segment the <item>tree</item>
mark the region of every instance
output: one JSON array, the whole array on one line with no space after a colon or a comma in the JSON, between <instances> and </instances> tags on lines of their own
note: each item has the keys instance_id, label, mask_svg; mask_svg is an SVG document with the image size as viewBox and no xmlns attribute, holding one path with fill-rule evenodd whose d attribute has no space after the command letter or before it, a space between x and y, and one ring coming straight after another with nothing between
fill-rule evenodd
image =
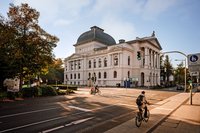
<instances>
[{"instance_id":1,"label":"tree","mask_svg":"<svg viewBox=\"0 0 200 133\"><path fill-rule=\"evenodd\" d=\"M173 69L172 65L169 60L169 56L167 55L166 54L163 67L164 71L164 81L166 81L167 87L170 83L169 82L169 78L172 74L173 76Z\"/></svg>"},{"instance_id":2,"label":"tree","mask_svg":"<svg viewBox=\"0 0 200 133\"><path fill-rule=\"evenodd\" d=\"M3 88L3 82L5 78L9 78L14 76L15 74L15 70L16 64L14 64L12 55L14 47L16 34L17 33L16 30L9 26L8 24L3 17L4 16L0 16L0 58L1 56L0 61L0 88Z\"/></svg>"},{"instance_id":3,"label":"tree","mask_svg":"<svg viewBox=\"0 0 200 133\"><path fill-rule=\"evenodd\" d=\"M54 57L52 53L53 48L56 47L56 43L60 40L55 36L51 35L42 29L38 24L39 12L32 8L26 4L21 4L21 6L16 6L12 4L10 4L10 8L9 8L7 26L15 31L16 31L14 37L14 42L9 44L6 48L7 49L11 48L10 52L9 50L9 55L13 58L9 61L11 61L15 69L14 70L14 74L15 76L19 76L20 80L20 86L21 88L23 78L38 75L40 75L43 69L48 66L48 64L52 62ZM8 40L12 40L13 39L8 36Z\"/></svg>"},{"instance_id":4,"label":"tree","mask_svg":"<svg viewBox=\"0 0 200 133\"><path fill-rule=\"evenodd\" d=\"M64 72L63 63L61 59L59 58L57 59L55 59L52 64L50 64L48 68L47 73L41 75L41 79L42 78L44 82L47 82L51 84L51 83L55 84L57 80L58 83L62 83L64 80Z\"/></svg>"}]
</instances>

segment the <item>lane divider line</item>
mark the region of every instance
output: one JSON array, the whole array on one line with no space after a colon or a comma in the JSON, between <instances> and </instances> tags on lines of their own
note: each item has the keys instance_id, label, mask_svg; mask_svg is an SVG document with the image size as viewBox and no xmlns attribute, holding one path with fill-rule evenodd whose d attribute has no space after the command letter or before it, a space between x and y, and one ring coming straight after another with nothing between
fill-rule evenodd
<instances>
[{"instance_id":1,"label":"lane divider line","mask_svg":"<svg viewBox=\"0 0 200 133\"><path fill-rule=\"evenodd\" d=\"M86 112L91 112L92 110L87 109L74 106L69 106L67 107L79 110Z\"/></svg>"},{"instance_id":2,"label":"lane divider line","mask_svg":"<svg viewBox=\"0 0 200 133\"><path fill-rule=\"evenodd\" d=\"M21 115L33 113L45 111L57 109L62 107L54 107L56 108L51 108L38 110L31 111L19 113L13 114L8 115L0 116L0 118L4 118L16 116Z\"/></svg>"},{"instance_id":3,"label":"lane divider line","mask_svg":"<svg viewBox=\"0 0 200 133\"><path fill-rule=\"evenodd\" d=\"M76 125L84 122L94 118L95 117L88 117L90 118L80 119L82 120L77 120L67 124L53 128L40 132L41 133L46 133L54 131L59 129L73 125Z\"/></svg>"}]
</instances>

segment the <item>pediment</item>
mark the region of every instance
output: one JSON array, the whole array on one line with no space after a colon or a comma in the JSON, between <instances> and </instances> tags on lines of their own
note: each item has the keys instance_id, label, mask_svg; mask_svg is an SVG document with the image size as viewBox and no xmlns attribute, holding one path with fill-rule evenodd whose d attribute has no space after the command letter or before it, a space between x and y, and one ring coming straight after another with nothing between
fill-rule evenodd
<instances>
[{"instance_id":1,"label":"pediment","mask_svg":"<svg viewBox=\"0 0 200 133\"><path fill-rule=\"evenodd\" d=\"M158 50L162 50L162 48L160 44L156 38L154 39L149 39L148 41L156 47L160 49Z\"/></svg>"},{"instance_id":2,"label":"pediment","mask_svg":"<svg viewBox=\"0 0 200 133\"><path fill-rule=\"evenodd\" d=\"M83 57L79 54L74 54L76 53L73 54L66 59L73 59L79 58Z\"/></svg>"}]
</instances>

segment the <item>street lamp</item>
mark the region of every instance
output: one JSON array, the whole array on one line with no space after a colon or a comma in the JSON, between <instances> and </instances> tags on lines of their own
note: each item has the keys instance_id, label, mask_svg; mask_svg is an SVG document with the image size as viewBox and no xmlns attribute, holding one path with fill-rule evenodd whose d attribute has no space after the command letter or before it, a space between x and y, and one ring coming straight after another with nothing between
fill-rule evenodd
<instances>
[{"instance_id":1,"label":"street lamp","mask_svg":"<svg viewBox=\"0 0 200 133\"><path fill-rule=\"evenodd\" d=\"M184 71L185 75L185 87L184 91L186 92L186 87L187 87L186 83L186 59L182 60L175 59L175 61L180 61L185 62L184 65L185 63L185 73Z\"/></svg>"}]
</instances>

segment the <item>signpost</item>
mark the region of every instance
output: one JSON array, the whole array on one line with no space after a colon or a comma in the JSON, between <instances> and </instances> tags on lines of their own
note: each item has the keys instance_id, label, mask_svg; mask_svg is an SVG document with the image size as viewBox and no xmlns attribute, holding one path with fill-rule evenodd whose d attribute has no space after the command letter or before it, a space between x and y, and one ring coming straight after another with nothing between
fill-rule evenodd
<instances>
[{"instance_id":1,"label":"signpost","mask_svg":"<svg viewBox=\"0 0 200 133\"><path fill-rule=\"evenodd\" d=\"M200 71L200 53L196 53L198 54L191 54L187 56L188 60L188 67L191 73L192 72L198 71L196 72Z\"/></svg>"},{"instance_id":2,"label":"signpost","mask_svg":"<svg viewBox=\"0 0 200 133\"><path fill-rule=\"evenodd\" d=\"M191 54L187 56L188 60L188 68L190 72L191 77L196 76L197 78L197 83L198 83L200 68L200 53L195 53L197 54ZM189 84L190 88L190 103L192 106L192 93L193 85L192 80L189 81L190 85Z\"/></svg>"}]
</instances>

